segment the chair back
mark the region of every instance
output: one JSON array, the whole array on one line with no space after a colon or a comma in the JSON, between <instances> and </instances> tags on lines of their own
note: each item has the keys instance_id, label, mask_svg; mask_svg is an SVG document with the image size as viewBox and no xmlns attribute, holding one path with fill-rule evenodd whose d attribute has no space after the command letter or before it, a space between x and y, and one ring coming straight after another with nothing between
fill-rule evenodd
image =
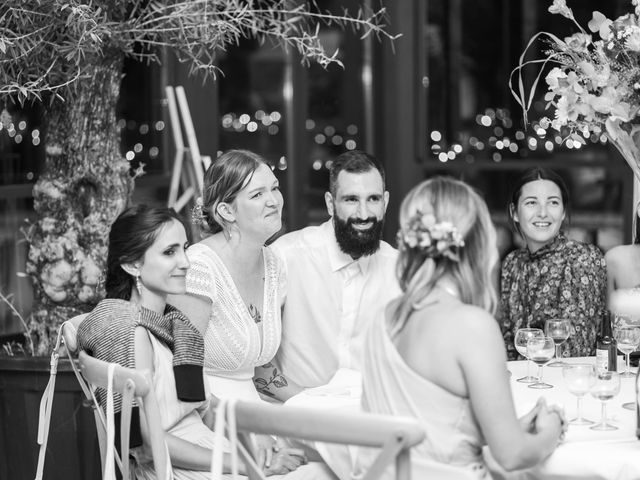
<instances>
[{"instance_id":1,"label":"chair back","mask_svg":"<svg viewBox=\"0 0 640 480\"><path fill-rule=\"evenodd\" d=\"M120 429L122 465L123 478L129 478L129 464L128 460L130 424L132 401L135 396L145 420L149 435L149 441L157 479L167 479L172 478L172 471L164 438L164 431L161 424L160 413L150 377L148 373L124 367L97 359L83 351L79 351L78 359L82 375L90 385L107 389L111 386L114 392L120 393L122 397L121 422ZM107 434L107 451L104 455L108 461L109 450L113 448L113 435ZM107 419L106 431L109 432L111 420ZM98 429L105 427L99 424ZM102 408L96 404L96 409ZM105 470L110 466L104 465Z\"/></svg>"},{"instance_id":2,"label":"chair back","mask_svg":"<svg viewBox=\"0 0 640 480\"><path fill-rule=\"evenodd\" d=\"M425 432L416 420L409 418L388 416L357 412L332 412L321 410L264 403L238 401L236 405L237 431L280 436L313 441L380 448L379 453L361 480L374 480L379 478L386 472L388 465L395 463L396 480L409 480L411 476L410 449L424 440Z\"/></svg>"},{"instance_id":3,"label":"chair back","mask_svg":"<svg viewBox=\"0 0 640 480\"><path fill-rule=\"evenodd\" d=\"M88 314L83 314L74 317L61 325L61 335L68 354L72 361L76 357L80 365L81 376L77 371L74 363L74 369L87 398L93 405L100 449L103 473L112 468L113 459L108 466L107 458L112 454L121 470L125 479L129 478L129 464L128 460L130 424L132 401L135 397L145 418L149 431L152 455L157 478L164 479L172 477L172 471L164 440L164 432L161 426L158 406L149 376L145 373L93 358L84 351L79 351L77 341L77 328ZM98 387L108 389L111 382L111 389L123 396L120 431L121 445L120 452L124 462L120 462L120 457L113 451L114 441L108 434L108 421L94 395L93 388ZM110 383L110 371L112 376Z\"/></svg>"}]
</instances>

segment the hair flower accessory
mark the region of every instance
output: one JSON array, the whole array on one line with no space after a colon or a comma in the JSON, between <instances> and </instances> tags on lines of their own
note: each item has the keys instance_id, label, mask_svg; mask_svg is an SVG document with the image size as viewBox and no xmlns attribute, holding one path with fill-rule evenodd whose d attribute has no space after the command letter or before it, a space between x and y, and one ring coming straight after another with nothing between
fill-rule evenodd
<instances>
[{"instance_id":1,"label":"hair flower accessory","mask_svg":"<svg viewBox=\"0 0 640 480\"><path fill-rule=\"evenodd\" d=\"M433 214L424 214L418 210L398 232L398 243L404 244L407 248L416 249L423 251L425 255L431 258L446 257L454 261L459 261L457 249L464 246L464 241L461 235L455 226L450 222L446 221L438 222Z\"/></svg>"},{"instance_id":2,"label":"hair flower accessory","mask_svg":"<svg viewBox=\"0 0 640 480\"><path fill-rule=\"evenodd\" d=\"M202 228L206 227L207 225L206 217L204 211L203 201L202 197L197 197L194 205L191 211L191 223Z\"/></svg>"}]
</instances>

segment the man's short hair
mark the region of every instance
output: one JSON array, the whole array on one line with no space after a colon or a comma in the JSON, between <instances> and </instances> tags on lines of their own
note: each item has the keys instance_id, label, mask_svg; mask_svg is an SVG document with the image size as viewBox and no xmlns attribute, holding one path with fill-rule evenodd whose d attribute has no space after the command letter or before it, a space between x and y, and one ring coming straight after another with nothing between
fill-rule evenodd
<instances>
[{"instance_id":1,"label":"man's short hair","mask_svg":"<svg viewBox=\"0 0 640 480\"><path fill-rule=\"evenodd\" d=\"M336 197L338 175L342 170L351 173L364 173L374 169L378 170L382 178L384 190L386 178L384 169L382 165L374 156L359 150L344 152L336 158L332 163L330 169L330 182L329 189L332 196Z\"/></svg>"}]
</instances>

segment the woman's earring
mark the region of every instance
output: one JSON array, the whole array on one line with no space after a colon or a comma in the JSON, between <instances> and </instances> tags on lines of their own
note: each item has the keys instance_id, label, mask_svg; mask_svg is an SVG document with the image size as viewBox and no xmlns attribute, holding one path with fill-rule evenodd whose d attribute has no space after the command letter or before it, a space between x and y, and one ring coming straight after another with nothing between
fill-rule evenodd
<instances>
[{"instance_id":1,"label":"woman's earring","mask_svg":"<svg viewBox=\"0 0 640 480\"><path fill-rule=\"evenodd\" d=\"M135 277L135 281L136 289L139 295L141 296L142 292L142 281L141 283L139 272Z\"/></svg>"}]
</instances>

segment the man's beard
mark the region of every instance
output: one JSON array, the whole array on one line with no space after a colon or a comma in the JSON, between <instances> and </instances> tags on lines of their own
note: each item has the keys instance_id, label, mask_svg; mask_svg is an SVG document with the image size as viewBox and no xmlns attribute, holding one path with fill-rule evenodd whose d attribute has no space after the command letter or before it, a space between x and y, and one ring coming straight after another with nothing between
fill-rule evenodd
<instances>
[{"instance_id":1,"label":"man's beard","mask_svg":"<svg viewBox=\"0 0 640 480\"><path fill-rule=\"evenodd\" d=\"M359 258L363 256L371 255L379 249L384 220L379 220L375 217L370 217L365 220L350 218L344 221L334 215L333 221L336 238L341 251L353 258ZM371 222L372 226L367 230L358 230L353 227L354 224L363 224Z\"/></svg>"}]
</instances>

